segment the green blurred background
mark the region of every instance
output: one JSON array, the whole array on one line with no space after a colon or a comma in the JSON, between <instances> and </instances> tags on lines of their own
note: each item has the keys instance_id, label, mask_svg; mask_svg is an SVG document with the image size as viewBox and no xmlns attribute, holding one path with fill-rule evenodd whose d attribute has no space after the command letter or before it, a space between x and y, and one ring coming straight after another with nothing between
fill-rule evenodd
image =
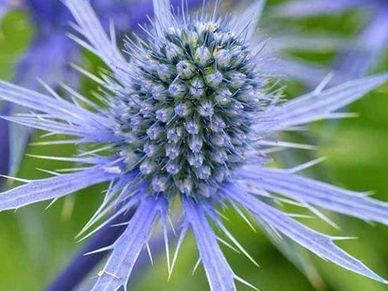
<instances>
[{"instance_id":1,"label":"green blurred background","mask_svg":"<svg viewBox=\"0 0 388 291\"><path fill-rule=\"evenodd\" d=\"M101 201L103 186L91 188L59 201L46 210L47 202L19 210L15 213L0 213L0 291L42 290L66 264L83 244L76 242L74 238ZM388 200L388 86L384 86L352 105L350 111L358 113L359 117L338 122L330 126L322 122L314 124L308 134L287 136L290 140L307 141L320 146L317 152L292 151L275 157L275 163L293 165L322 155L327 157L326 162L305 173L346 188L363 191L374 190L376 198ZM257 232L252 231L243 221L227 209L231 218L226 224L262 267L257 268L244 257L224 247L229 263L238 275L264 291L353 290L373 291L388 290L388 287L344 270L313 255L309 255L321 278L311 282L280 253L257 227ZM381 225L371 225L355 219L329 214L342 229L336 230L317 219L301 219L306 223L321 231L342 236L358 237L357 240L340 241L339 245L360 259L384 277L388 279L388 229ZM129 290L139 291L186 290L208 290L205 275L201 267L193 276L192 271L198 257L194 242L191 237L186 242L171 279L167 281L167 267L164 253L154 258L154 265L141 270L132 278ZM34 32L30 27L27 14L15 12L10 14L3 20L0 30L0 79L12 80L14 74L13 65L27 47ZM348 13L340 16L323 17L292 23L298 30L311 35L322 32L348 37L360 30L364 20L362 13ZM48 176L37 169L57 169L64 164L25 157L18 177L33 178ZM54 147L29 146L28 153L51 155L69 154L74 150L68 146ZM312 54L301 54L297 52L289 52L319 63L325 63L333 57L332 53ZM287 80L287 95L291 97L303 92L303 86ZM85 55L86 67L95 68L95 60ZM381 60L380 71L388 68L388 56ZM81 290L87 290L88 286L95 278L91 275ZM277 29L291 25L286 21L276 23ZM84 81L83 90L88 93L92 84ZM274 22L264 15L264 26ZM247 287L239 284L239 290L251 290ZM33 141L37 141L40 133L36 131ZM268 1L270 6L279 1Z\"/></svg>"}]
</instances>

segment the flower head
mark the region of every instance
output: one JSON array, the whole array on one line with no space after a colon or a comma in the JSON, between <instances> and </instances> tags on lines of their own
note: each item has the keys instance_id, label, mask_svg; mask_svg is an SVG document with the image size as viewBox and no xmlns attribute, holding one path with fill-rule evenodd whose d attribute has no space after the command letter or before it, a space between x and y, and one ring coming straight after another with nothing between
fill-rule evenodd
<instances>
[{"instance_id":1,"label":"flower head","mask_svg":"<svg viewBox=\"0 0 388 291\"><path fill-rule=\"evenodd\" d=\"M211 220L239 250L253 260L223 224L217 210L220 205L230 204L243 216L242 208L248 212L269 231L287 237L320 256L352 271L382 282L387 282L334 244L335 238L317 232L298 222L268 202L285 196L312 209L317 206L367 220L388 224L388 205L360 194L300 176L296 172L311 164L299 166L294 169L274 169L267 166L266 148L274 146L299 146L291 143L274 141L278 132L321 119L339 117L334 112L385 82L388 75L378 75L350 82L328 90L318 90L281 104L277 96L267 93L265 63L259 56L260 45L250 44L263 4L262 0L252 4L243 14L231 19L217 17L217 4L210 18L203 13L193 19L185 13L180 17L172 14L168 0L154 0L155 17L145 39L128 40L126 47L129 61L122 55L114 42L114 36L108 37L88 2L84 0L65 0L78 25L77 30L81 35L72 37L102 58L113 72L93 78L103 88L101 99L105 106L96 105L70 89L74 103L35 92L4 82L0 82L0 98L38 112L33 114L6 118L17 123L76 138L82 153L79 157L57 159L87 164L88 168L42 180L35 180L0 194L0 210L15 209L35 202L58 198L88 186L103 182L111 183L103 203L86 227L90 227L112 209L118 215L136 207L134 214L121 237L110 246L96 251L111 251L110 257L99 275L93 290L117 290L126 284L139 254L151 235L155 222L160 220L166 241L169 272L171 272L179 249L188 230L192 230L196 240L200 258L212 290L236 290L235 280L248 284L235 274L223 255L211 226ZM169 208L174 200L180 200L183 213L182 225L174 258L170 260L168 243ZM103 223L110 224L111 218Z\"/></svg>"},{"instance_id":2,"label":"flower head","mask_svg":"<svg viewBox=\"0 0 388 291\"><path fill-rule=\"evenodd\" d=\"M265 81L260 75L258 69L251 66L253 56L242 39L228 28L228 23L204 18L186 23L176 24L149 37L154 40L143 45L128 45L128 50L133 59L132 65L133 69L123 87L118 90L118 102L114 104L117 127L116 134L121 140L118 144L121 156L128 162L128 168L138 163L142 179L148 181L151 187L150 192L162 192L169 196L182 194L198 198L202 195L208 196L230 177L234 169L238 168L246 159L252 125L256 123L256 115L264 108L266 100L263 85Z\"/></svg>"}]
</instances>

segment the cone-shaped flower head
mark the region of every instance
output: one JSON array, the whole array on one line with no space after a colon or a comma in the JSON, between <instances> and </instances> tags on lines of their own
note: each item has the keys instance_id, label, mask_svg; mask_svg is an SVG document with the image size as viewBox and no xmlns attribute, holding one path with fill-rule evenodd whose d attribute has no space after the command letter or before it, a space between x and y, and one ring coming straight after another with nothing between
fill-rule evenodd
<instances>
[{"instance_id":1,"label":"cone-shaped flower head","mask_svg":"<svg viewBox=\"0 0 388 291\"><path fill-rule=\"evenodd\" d=\"M217 6L210 17L203 12L193 19L185 12L180 17L172 14L168 0L154 0L155 18L144 39L127 40L126 49L128 61L116 46L113 30L109 38L87 0L66 0L66 4L75 18L79 35L72 38L99 56L112 70L98 77L88 74L103 88L100 98L104 106L95 104L71 89L65 88L72 96L75 102L64 101L55 94L54 98L4 82L0 82L0 98L38 112L29 115L4 117L12 121L51 132L75 137L82 153L76 158L57 157L57 159L91 165L85 169L40 180L35 180L0 194L0 210L15 209L35 202L58 198L88 186L103 182L111 183L101 207L87 224L86 230L114 209L115 215L102 224L109 224L114 217L136 207L135 212L121 237L110 246L97 251L110 251L110 257L98 277L93 290L116 290L126 285L137 258L149 239L156 221L160 221L166 242L169 272L171 273L178 251L187 232L191 228L196 240L200 258L212 290L236 290L235 280L248 284L234 273L223 255L209 221L214 222L230 243L253 261L251 257L222 223L217 208L221 205L232 205L245 219L243 208L265 227L266 231L287 237L320 256L352 271L382 282L387 282L334 244L335 238L317 232L301 224L272 204L285 197L297 202L323 217L314 206L321 207L363 219L388 224L388 205L364 195L300 176L296 173L314 162L285 170L268 168L266 163L269 158L266 154L271 147L310 147L274 140L280 131L294 129L301 125L321 119L341 117L339 113L332 113L387 81L388 75L378 75L354 81L326 90L319 89L288 102L280 103L277 96L268 92L265 61L260 58L260 44L250 44L263 4L262 0L253 4L244 12L234 18L217 18ZM181 202L183 216L175 255L170 259L168 236L170 203L177 200Z\"/></svg>"},{"instance_id":2,"label":"cone-shaped flower head","mask_svg":"<svg viewBox=\"0 0 388 291\"><path fill-rule=\"evenodd\" d=\"M138 164L143 180L149 181L151 194L162 192L167 196L182 194L193 197L206 196L217 190L221 184L231 177L233 170L241 166L247 155L253 125L257 115L264 107L265 98L263 85L265 81L252 64L253 56L243 39L232 31L226 22L203 19L175 25L151 36L153 40L144 45L129 45L128 51L134 60L132 64L133 68L128 80L119 93L115 111L118 127L115 134L122 140L118 145L121 150L121 155L128 160L128 166L132 168L134 163Z\"/></svg>"}]
</instances>

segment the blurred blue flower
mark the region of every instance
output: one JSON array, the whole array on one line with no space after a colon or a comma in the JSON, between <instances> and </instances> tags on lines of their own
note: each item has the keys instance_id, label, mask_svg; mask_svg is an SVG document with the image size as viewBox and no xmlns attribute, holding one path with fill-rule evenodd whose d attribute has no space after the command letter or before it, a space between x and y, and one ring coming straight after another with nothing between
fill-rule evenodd
<instances>
[{"instance_id":1,"label":"blurred blue flower","mask_svg":"<svg viewBox=\"0 0 388 291\"><path fill-rule=\"evenodd\" d=\"M316 0L296 0L282 4L275 9L275 15L283 17L298 18L312 17L327 14L339 13L350 10L360 9L369 19L362 31L351 45L343 46L334 64L334 70L337 76L336 80L343 79L349 79L366 75L377 65L379 60L388 47L388 1L384 0L338 0L334 1Z\"/></svg>"},{"instance_id":2,"label":"blurred blue flower","mask_svg":"<svg viewBox=\"0 0 388 291\"><path fill-rule=\"evenodd\" d=\"M316 206L365 220L388 224L388 204L368 197L365 193L358 193L300 176L298 172L313 165L315 161L289 169L275 169L268 166L268 151L273 147L310 147L277 140L280 131L291 130L314 121L341 117L337 110L356 100L388 80L387 73L348 82L327 90L317 90L287 102L279 102L279 96L269 91L271 80L267 77L266 60L259 54L263 45L252 42L259 17L263 7L263 1L256 1L241 14L226 18L220 18L217 4L209 17L204 11L194 18L184 11L181 16L171 12L169 0L153 0L155 18L146 30L146 39L126 40L127 60L115 43L115 36L106 34L88 0L65 0L77 23L75 40L98 55L110 68L111 72L92 77L101 87L101 105L95 104L76 92L65 87L73 102L41 93L5 82L0 82L0 99L19 105L36 113L4 117L8 120L26 126L71 137L80 152L76 157L40 157L84 164L86 168L44 179L30 181L22 180L25 184L0 194L0 210L16 209L37 202L56 199L90 186L104 182L110 182L103 202L81 233L88 230L113 210L114 215L102 222L102 226L110 225L115 218L129 211L134 212L122 235L112 244L94 251L99 252L110 251L110 256L103 270L99 272L93 290L116 290L126 285L138 256L148 241L157 221L161 224L165 240L169 275L173 270L180 247L190 228L196 240L200 259L212 290L236 290L235 281L250 285L233 272L219 246L218 241L232 245L254 262L252 258L223 224L218 207L231 206L246 220L245 213L250 213L271 235L287 237L319 256L352 271L381 282L388 283L360 262L335 245L336 238L315 231L295 220L287 213L273 206L273 202L291 201L309 209L323 218ZM182 216L176 250L171 258L169 243L170 210L174 201L180 201ZM211 228L212 222L226 238L219 238Z\"/></svg>"},{"instance_id":3,"label":"blurred blue flower","mask_svg":"<svg viewBox=\"0 0 388 291\"><path fill-rule=\"evenodd\" d=\"M1 0L0 3L0 21L1 19L8 11L11 7L10 8L10 3L6 0Z\"/></svg>"}]
</instances>

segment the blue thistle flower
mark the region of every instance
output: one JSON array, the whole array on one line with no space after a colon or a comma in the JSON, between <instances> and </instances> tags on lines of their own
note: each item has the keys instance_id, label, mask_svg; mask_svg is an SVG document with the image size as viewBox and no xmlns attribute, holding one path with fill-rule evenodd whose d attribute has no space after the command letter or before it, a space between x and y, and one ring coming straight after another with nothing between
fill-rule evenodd
<instances>
[{"instance_id":1,"label":"blue thistle flower","mask_svg":"<svg viewBox=\"0 0 388 291\"><path fill-rule=\"evenodd\" d=\"M268 167L266 149L273 146L293 147L298 145L273 140L280 133L317 120L340 117L335 111L356 100L388 80L387 73L348 82L327 90L317 90L284 103L267 89L266 64L260 56L260 46L251 42L264 2L258 1L247 8L243 14L230 19L217 17L217 4L211 17L202 12L198 17L190 17L184 10L181 17L171 13L169 0L154 0L155 19L145 39L126 40L127 60L116 46L114 34L107 36L88 0L65 0L78 25L76 29L82 36L72 36L77 42L97 54L113 71L100 77L91 76L102 87L101 100L105 106L94 104L76 92L68 90L74 99L74 103L40 93L5 82L0 82L0 98L37 112L30 115L3 117L8 120L27 126L73 137L81 152L81 156L56 159L90 165L85 169L40 180L28 181L23 185L0 194L0 211L16 209L36 202L60 198L68 194L105 181L110 184L102 204L85 228L89 228L114 209L114 214L101 225L109 225L114 218L136 208L122 235L114 243L95 252L110 251L110 256L103 270L99 272L93 290L116 290L126 285L137 258L150 237L156 222L160 222L166 242L169 274L171 273L181 245L189 229L193 232L211 290L236 290L235 280L250 285L235 274L223 254L211 226L212 221L241 252L254 261L223 224L217 209L224 205L231 205L242 215L244 210L253 216L268 232L289 238L319 256L347 269L383 283L388 282L335 245L336 238L315 231L302 224L268 202L287 197L315 211L316 206L366 220L388 224L388 204L370 198L366 195L300 176L297 172L313 163L289 169L276 169ZM170 207L175 200L180 200L183 215L176 250L171 261L168 236Z\"/></svg>"},{"instance_id":2,"label":"blue thistle flower","mask_svg":"<svg viewBox=\"0 0 388 291\"><path fill-rule=\"evenodd\" d=\"M368 20L366 25L350 46L348 45L343 47L339 50L339 54L334 64L335 70L337 74L337 79L350 79L366 75L376 66L378 61L386 49L388 44L388 2L383 0L346 0L332 1L316 0L312 1L299 0L288 2L279 6L274 9L274 14L281 17L298 18L312 17L320 15L341 13L348 10L364 9L361 11L367 11Z\"/></svg>"}]
</instances>

